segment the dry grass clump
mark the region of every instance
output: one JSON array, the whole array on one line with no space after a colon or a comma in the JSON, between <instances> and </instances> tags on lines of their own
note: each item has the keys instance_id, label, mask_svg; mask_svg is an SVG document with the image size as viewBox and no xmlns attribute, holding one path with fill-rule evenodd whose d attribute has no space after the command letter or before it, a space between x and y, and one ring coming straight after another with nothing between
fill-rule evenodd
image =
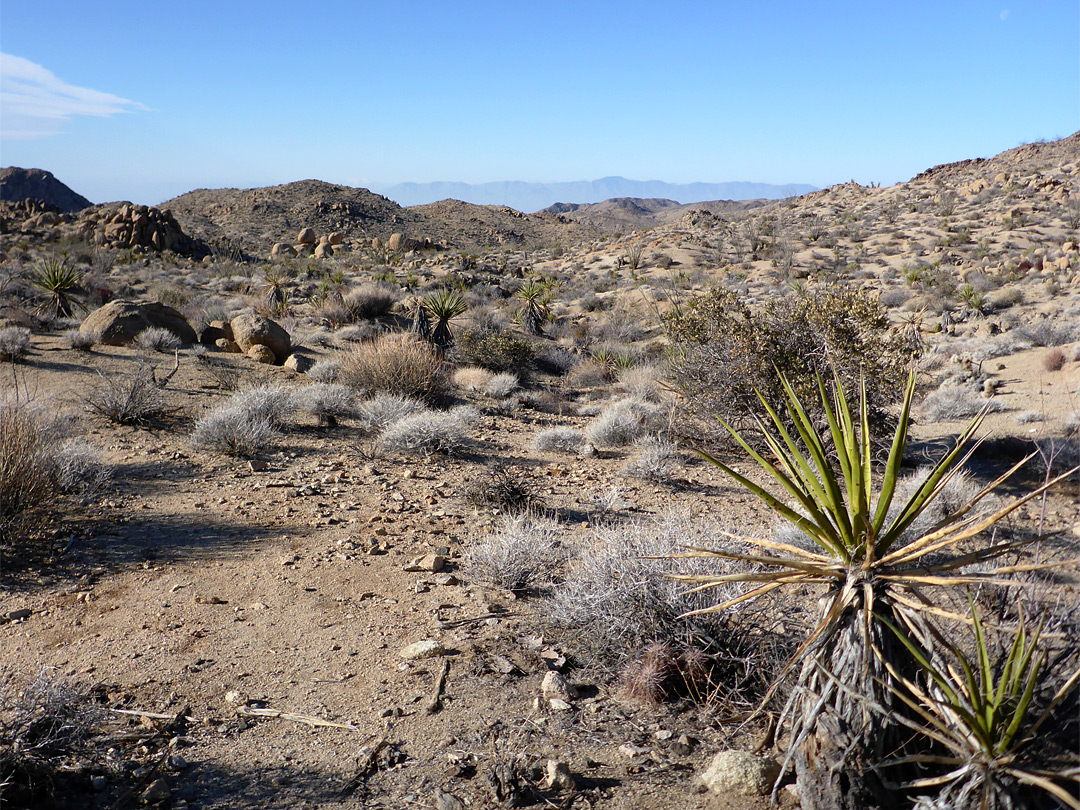
<instances>
[{"instance_id":1,"label":"dry grass clump","mask_svg":"<svg viewBox=\"0 0 1080 810\"><path fill-rule=\"evenodd\" d=\"M488 396L498 399L502 399L508 396L518 388L519 384L519 379L517 375L509 372L503 372L493 376L489 382L484 386L483 391Z\"/></svg>"},{"instance_id":2,"label":"dry grass clump","mask_svg":"<svg viewBox=\"0 0 1080 810\"><path fill-rule=\"evenodd\" d=\"M417 400L397 394L380 393L360 403L357 409L357 415L361 428L368 433L378 433L391 424L425 409L424 404Z\"/></svg>"},{"instance_id":3,"label":"dry grass clump","mask_svg":"<svg viewBox=\"0 0 1080 810\"><path fill-rule=\"evenodd\" d=\"M71 437L69 428L36 404L12 398L0 402L0 553L20 555L29 551L24 543L41 530L58 511L58 500L65 494L88 494L100 486L108 477L108 469L92 446Z\"/></svg>"},{"instance_id":4,"label":"dry grass clump","mask_svg":"<svg viewBox=\"0 0 1080 810\"><path fill-rule=\"evenodd\" d=\"M179 349L182 345L180 338L167 329L159 327L148 327L137 334L134 339L135 345L143 349L159 352L170 352Z\"/></svg>"},{"instance_id":5,"label":"dry grass clump","mask_svg":"<svg viewBox=\"0 0 1080 810\"><path fill-rule=\"evenodd\" d=\"M396 394L434 403L443 397L447 389L446 368L429 345L409 335L379 337L373 341L356 346L344 353L338 376L340 381L362 392L382 392Z\"/></svg>"},{"instance_id":6,"label":"dry grass clump","mask_svg":"<svg viewBox=\"0 0 1080 810\"><path fill-rule=\"evenodd\" d=\"M89 352L98 341L98 337L95 335L77 328L68 330L63 334L71 349L77 351Z\"/></svg>"},{"instance_id":7,"label":"dry grass clump","mask_svg":"<svg viewBox=\"0 0 1080 810\"><path fill-rule=\"evenodd\" d=\"M611 382L612 378L610 367L595 360L587 358L576 363L567 374L567 385L578 388L592 388L606 385Z\"/></svg>"},{"instance_id":8,"label":"dry grass clump","mask_svg":"<svg viewBox=\"0 0 1080 810\"><path fill-rule=\"evenodd\" d=\"M586 426L585 433L588 439L597 446L624 446L633 442L651 430L659 429L662 425L662 412L655 404L633 397L626 397L610 404Z\"/></svg>"},{"instance_id":9,"label":"dry grass clump","mask_svg":"<svg viewBox=\"0 0 1080 810\"><path fill-rule=\"evenodd\" d=\"M0 684L0 793L7 807L49 807L54 805L57 793L71 793L72 798L90 788L88 784L62 789L62 782L68 779L89 781L71 767L72 760L88 752L93 732L102 715L87 692L62 682L52 680L43 672L24 689L16 694L9 683Z\"/></svg>"},{"instance_id":10,"label":"dry grass clump","mask_svg":"<svg viewBox=\"0 0 1080 810\"><path fill-rule=\"evenodd\" d=\"M628 395L635 398L651 401L660 401L662 387L661 383L662 369L656 364L644 364L621 370L618 375L618 385Z\"/></svg>"},{"instance_id":11,"label":"dry grass clump","mask_svg":"<svg viewBox=\"0 0 1080 810\"><path fill-rule=\"evenodd\" d=\"M657 640L691 639L699 635L716 637L723 632L723 617L719 613L687 618L683 614L715 605L715 594L687 592L687 587L671 579L671 574L719 574L745 569L741 564L725 561L666 557L684 551L688 546L707 547L713 544L718 528L707 520L670 512L654 523L630 523L601 529L577 549L565 579L552 594L551 616L555 622L573 629L585 649L602 660L619 660ZM723 587L725 596L732 599L746 589L740 584Z\"/></svg>"},{"instance_id":12,"label":"dry grass clump","mask_svg":"<svg viewBox=\"0 0 1080 810\"><path fill-rule=\"evenodd\" d=\"M351 320L362 319L372 319L389 315L400 298L400 292L396 288L380 283L366 283L349 291L343 296L342 303Z\"/></svg>"},{"instance_id":13,"label":"dry grass clump","mask_svg":"<svg viewBox=\"0 0 1080 810\"><path fill-rule=\"evenodd\" d=\"M478 420L481 414L473 405L458 406L448 411L422 410L400 419L387 427L379 437L378 444L385 450L393 452L416 452L430 455L436 453L451 454L465 447L470 429Z\"/></svg>"},{"instance_id":14,"label":"dry grass clump","mask_svg":"<svg viewBox=\"0 0 1080 810\"><path fill-rule=\"evenodd\" d=\"M153 366L141 362L136 368L127 372L107 376L99 371L97 381L91 384L84 400L88 408L114 423L123 425L144 424L166 412L165 397L155 378Z\"/></svg>"},{"instance_id":15,"label":"dry grass clump","mask_svg":"<svg viewBox=\"0 0 1080 810\"><path fill-rule=\"evenodd\" d=\"M531 446L532 450L544 452L549 451L571 453L577 453L581 447L588 442L584 432L575 428L567 427L556 427L540 431L532 440Z\"/></svg>"},{"instance_id":16,"label":"dry grass clump","mask_svg":"<svg viewBox=\"0 0 1080 810\"><path fill-rule=\"evenodd\" d=\"M0 361L7 361L14 362L26 354L30 345L30 329L13 325L0 328Z\"/></svg>"},{"instance_id":17,"label":"dry grass clump","mask_svg":"<svg viewBox=\"0 0 1080 810\"><path fill-rule=\"evenodd\" d=\"M291 400L293 408L317 417L322 426L336 426L339 418L350 417L355 411L355 390L348 386L339 384L314 383L293 393Z\"/></svg>"},{"instance_id":18,"label":"dry grass clump","mask_svg":"<svg viewBox=\"0 0 1080 810\"><path fill-rule=\"evenodd\" d=\"M1054 348L1043 357L1043 366L1046 371L1051 372L1059 371L1063 367L1067 361L1066 356L1060 348Z\"/></svg>"},{"instance_id":19,"label":"dry grass clump","mask_svg":"<svg viewBox=\"0 0 1080 810\"><path fill-rule=\"evenodd\" d=\"M923 417L930 422L953 421L968 419L975 416L986 409L990 412L997 412L1005 409L1004 404L999 401L983 397L977 385L963 382L946 381L943 385L926 396L922 404Z\"/></svg>"},{"instance_id":20,"label":"dry grass clump","mask_svg":"<svg viewBox=\"0 0 1080 810\"><path fill-rule=\"evenodd\" d=\"M480 477L467 486L465 492L465 500L475 507L489 509L497 512L519 514L538 507L541 499L535 486L519 469L509 464L499 463L485 467Z\"/></svg>"},{"instance_id":21,"label":"dry grass clump","mask_svg":"<svg viewBox=\"0 0 1080 810\"><path fill-rule=\"evenodd\" d=\"M567 550L560 540L561 529L554 520L526 513L508 516L500 522L494 531L469 546L463 557L463 570L471 579L491 584L513 591L521 591L534 587L550 585L565 565L567 558Z\"/></svg>"},{"instance_id":22,"label":"dry grass clump","mask_svg":"<svg viewBox=\"0 0 1080 810\"><path fill-rule=\"evenodd\" d=\"M278 386L272 385L259 385L236 392L230 400L231 405L250 415L253 419L266 421L275 429L279 429L286 424L288 415L294 404L291 393Z\"/></svg>"},{"instance_id":23,"label":"dry grass clump","mask_svg":"<svg viewBox=\"0 0 1080 810\"><path fill-rule=\"evenodd\" d=\"M635 446L636 453L623 467L621 471L624 476L638 478L658 484L669 483L673 475L678 454L677 445L661 436L646 436L637 442Z\"/></svg>"},{"instance_id":24,"label":"dry grass clump","mask_svg":"<svg viewBox=\"0 0 1080 810\"><path fill-rule=\"evenodd\" d=\"M478 366L462 366L455 369L451 379L456 387L477 391L483 390L495 375L492 371Z\"/></svg>"}]
</instances>

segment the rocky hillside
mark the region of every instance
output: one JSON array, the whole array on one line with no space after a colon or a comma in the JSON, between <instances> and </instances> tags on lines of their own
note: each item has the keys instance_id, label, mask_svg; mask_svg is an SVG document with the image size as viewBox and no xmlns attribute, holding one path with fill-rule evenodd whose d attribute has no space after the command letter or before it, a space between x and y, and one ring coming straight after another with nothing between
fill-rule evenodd
<instances>
[{"instance_id":1,"label":"rocky hillside","mask_svg":"<svg viewBox=\"0 0 1080 810\"><path fill-rule=\"evenodd\" d=\"M758 208L767 204L768 200L754 200L736 201L726 200L683 204L667 199L646 199L621 197L590 204L558 203L545 209L541 213L555 214L572 221L585 224L605 233L617 233L651 229L661 225L676 222L692 210L704 210L716 214L727 214Z\"/></svg>"},{"instance_id":2,"label":"rocky hillside","mask_svg":"<svg viewBox=\"0 0 1080 810\"><path fill-rule=\"evenodd\" d=\"M72 213L91 206L91 202L71 189L59 180L50 172L39 169L25 169L17 167L7 167L0 170L0 200L14 202L18 202L29 199L38 200L55 207L64 213Z\"/></svg>"}]
</instances>

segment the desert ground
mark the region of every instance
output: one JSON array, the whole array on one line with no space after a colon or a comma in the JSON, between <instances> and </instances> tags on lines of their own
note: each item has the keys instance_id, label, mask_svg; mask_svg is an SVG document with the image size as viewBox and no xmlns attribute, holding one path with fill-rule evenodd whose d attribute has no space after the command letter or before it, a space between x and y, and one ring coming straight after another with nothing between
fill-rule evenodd
<instances>
[{"instance_id":1,"label":"desert ground","mask_svg":"<svg viewBox=\"0 0 1080 810\"><path fill-rule=\"evenodd\" d=\"M760 703L815 624L815 588L780 590L713 615L679 618L732 592L692 594L665 574L702 571L708 560L651 559L740 537L789 538L770 510L695 450L708 450L760 485L762 472L718 430L672 350L671 320L712 290L733 293L752 310L823 289L865 294L885 313L882 340L907 352L917 385L905 475L941 456L984 407L986 440L966 463L973 493L1031 453L1034 457L993 495L997 503L1021 496L1080 462L1080 135L936 168L889 188L844 184L786 201L678 206L631 200L532 214L450 201L405 209L366 191L310 181L267 189L196 191L149 209L116 202L68 212L5 198L0 256L0 372L9 413L30 417L72 474L46 501L6 519L0 565L0 763L31 762L0 786L0 807L339 808L765 808L790 738L774 724L786 690ZM1046 689L1077 666L1077 547L1080 543L1080 473L1073 473L970 542L1031 541L1005 558L1020 569L1060 561L1054 569L1024 572L1008 598L976 592L1001 618L1020 601L1044 617L1057 664ZM420 346L434 360L432 388L393 401L366 363L379 345L387 364ZM117 301L173 318L164 335L89 320ZM725 788L701 778L719 751L739 751L755 764ZM244 402L264 415L265 430L236 439L222 421ZM64 717L56 749L34 753L33 719ZM77 281L58 294L34 283L35 273L62 265L77 270ZM285 351L240 333L248 322L288 341ZM801 803L790 772L774 792L780 807ZM450 336L440 343L438 305L419 307L442 294ZM959 612L975 609L961 590L942 603ZM5 497L21 488L6 460ZM656 677L658 655L676 663ZM177 318L197 337L182 342Z\"/></svg>"}]
</instances>

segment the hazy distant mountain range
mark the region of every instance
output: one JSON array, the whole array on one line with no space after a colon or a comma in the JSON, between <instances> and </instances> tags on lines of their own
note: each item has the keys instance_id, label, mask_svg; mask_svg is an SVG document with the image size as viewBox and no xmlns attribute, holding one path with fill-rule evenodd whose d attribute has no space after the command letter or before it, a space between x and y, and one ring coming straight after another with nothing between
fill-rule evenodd
<instances>
[{"instance_id":1,"label":"hazy distant mountain range","mask_svg":"<svg viewBox=\"0 0 1080 810\"><path fill-rule=\"evenodd\" d=\"M763 183L741 182L674 184L661 181L640 181L617 177L607 177L598 180L554 183L537 183L510 181L475 184L455 182L405 183L389 186L372 185L370 189L389 198L404 206L421 205L445 199L454 199L481 205L505 205L523 212L534 212L558 203L594 203L615 198L660 198L685 203L720 200L778 199L805 194L817 190L814 186L803 184L776 185Z\"/></svg>"}]
</instances>

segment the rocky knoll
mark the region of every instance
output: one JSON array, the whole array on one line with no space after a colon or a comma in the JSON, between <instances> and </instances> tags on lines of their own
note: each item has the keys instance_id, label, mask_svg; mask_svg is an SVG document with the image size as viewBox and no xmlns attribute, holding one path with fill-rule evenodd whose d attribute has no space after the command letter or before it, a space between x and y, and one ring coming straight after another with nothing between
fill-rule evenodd
<instances>
[{"instance_id":1,"label":"rocky knoll","mask_svg":"<svg viewBox=\"0 0 1080 810\"><path fill-rule=\"evenodd\" d=\"M704 210L714 214L729 214L758 208L768 204L770 200L718 201L682 204L673 200L652 198L648 199L620 197L597 203L558 203L538 212L559 216L566 220L590 226L606 233L626 232L649 229L662 225L676 222L691 211Z\"/></svg>"},{"instance_id":2,"label":"rocky knoll","mask_svg":"<svg viewBox=\"0 0 1080 810\"><path fill-rule=\"evenodd\" d=\"M543 244L574 241L597 233L591 227L563 220L552 214L527 215L504 206L482 206L450 200L407 209L368 190L309 180L276 186L251 189L204 189L190 192L161 204L173 211L186 232L211 243L231 242L253 256L268 256L274 245L293 239L293 235L309 228L320 234L338 233L346 247L370 246L377 239L379 245L386 247L395 233L403 234L414 247L424 245L453 247L466 250L503 246L528 249Z\"/></svg>"},{"instance_id":3,"label":"rocky knoll","mask_svg":"<svg viewBox=\"0 0 1080 810\"><path fill-rule=\"evenodd\" d=\"M61 213L72 213L91 206L91 202L71 189L59 180L50 172L39 169L25 169L17 167L7 167L0 170L0 199L12 202L27 200L37 200L54 207Z\"/></svg>"}]
</instances>

